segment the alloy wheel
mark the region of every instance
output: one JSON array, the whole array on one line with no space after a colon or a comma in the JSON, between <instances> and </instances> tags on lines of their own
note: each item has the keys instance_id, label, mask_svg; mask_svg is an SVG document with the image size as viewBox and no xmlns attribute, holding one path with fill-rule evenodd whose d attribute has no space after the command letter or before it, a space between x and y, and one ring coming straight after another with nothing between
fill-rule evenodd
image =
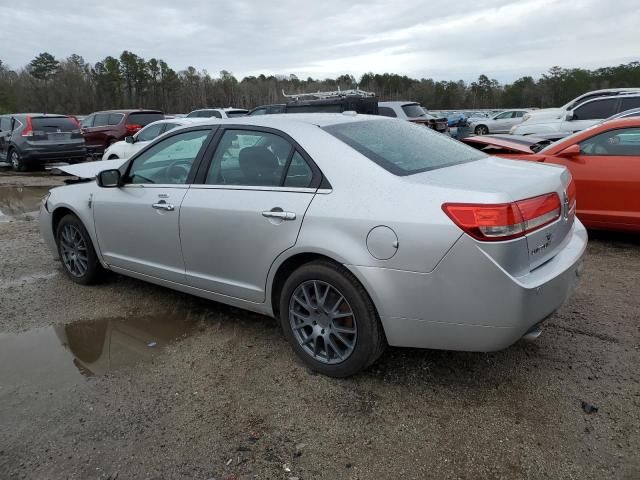
<instances>
[{"instance_id":1,"label":"alloy wheel","mask_svg":"<svg viewBox=\"0 0 640 480\"><path fill-rule=\"evenodd\" d=\"M66 224L63 228L60 237L61 256L66 269L72 275L76 277L81 277L86 274L88 266L88 252L86 242L81 232L77 226L70 224Z\"/></svg>"},{"instance_id":2,"label":"alloy wheel","mask_svg":"<svg viewBox=\"0 0 640 480\"><path fill-rule=\"evenodd\" d=\"M10 161L14 170L18 170L20 167L20 161L18 153L14 150L12 150L11 153L10 157Z\"/></svg>"},{"instance_id":3,"label":"alloy wheel","mask_svg":"<svg viewBox=\"0 0 640 480\"><path fill-rule=\"evenodd\" d=\"M357 338L357 328L356 319L352 309L345 297L337 288L328 283L318 280L308 280L299 285L294 291L289 303L289 322L295 338L304 351L314 359L326 364L336 364L345 361L354 351Z\"/></svg>"}]
</instances>

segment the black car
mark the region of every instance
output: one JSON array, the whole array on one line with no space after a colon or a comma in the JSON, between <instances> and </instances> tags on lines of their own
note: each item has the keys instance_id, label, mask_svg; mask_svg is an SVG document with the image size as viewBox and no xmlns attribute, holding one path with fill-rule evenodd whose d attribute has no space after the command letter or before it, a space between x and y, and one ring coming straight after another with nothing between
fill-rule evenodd
<instances>
[{"instance_id":1,"label":"black car","mask_svg":"<svg viewBox=\"0 0 640 480\"><path fill-rule=\"evenodd\" d=\"M77 120L73 117L62 115L31 113L4 115L0 116L0 160L9 163L15 171L25 171L32 167L41 166L47 163L64 161L71 163L76 163L86 159L86 153L85 142Z\"/></svg>"},{"instance_id":2,"label":"black car","mask_svg":"<svg viewBox=\"0 0 640 480\"><path fill-rule=\"evenodd\" d=\"M378 115L378 100L374 95L366 92L358 91L337 91L335 92L320 92L308 94L292 95L286 96L291 99L286 103L260 106L251 110L247 115L251 116L265 114L294 113L315 113L319 112L332 113L341 113L347 111L354 111L360 114L365 114Z\"/></svg>"}]
</instances>

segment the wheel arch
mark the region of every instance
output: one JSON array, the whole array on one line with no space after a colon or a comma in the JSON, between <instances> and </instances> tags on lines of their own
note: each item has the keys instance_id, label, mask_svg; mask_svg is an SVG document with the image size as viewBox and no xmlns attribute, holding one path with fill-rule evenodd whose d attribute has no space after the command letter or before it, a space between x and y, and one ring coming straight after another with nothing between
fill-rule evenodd
<instances>
[{"instance_id":1,"label":"wheel arch","mask_svg":"<svg viewBox=\"0 0 640 480\"><path fill-rule=\"evenodd\" d=\"M97 256L101 264L106 268L107 266L103 259L95 233L94 227L91 223L87 221L87 217L92 218L90 213L83 214L68 204L62 204L55 206L51 214L51 226L54 239L55 241L58 226L63 217L69 214L73 215L79 219L79 220L84 226L88 233Z\"/></svg>"}]
</instances>

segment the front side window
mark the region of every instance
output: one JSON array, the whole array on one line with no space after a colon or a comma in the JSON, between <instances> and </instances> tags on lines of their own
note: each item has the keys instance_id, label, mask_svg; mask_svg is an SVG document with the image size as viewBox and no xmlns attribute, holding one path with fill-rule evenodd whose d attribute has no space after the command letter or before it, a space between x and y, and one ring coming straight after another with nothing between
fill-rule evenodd
<instances>
[{"instance_id":1,"label":"front side window","mask_svg":"<svg viewBox=\"0 0 640 480\"><path fill-rule=\"evenodd\" d=\"M384 119L342 123L322 128L369 159L395 175L403 176L486 158L486 154L426 127L409 122L401 122Z\"/></svg>"},{"instance_id":2,"label":"front side window","mask_svg":"<svg viewBox=\"0 0 640 480\"><path fill-rule=\"evenodd\" d=\"M291 144L281 136L266 132L239 130L227 130L222 137L212 160L206 183L215 185L270 186L282 186L283 174L292 150Z\"/></svg>"},{"instance_id":3,"label":"front side window","mask_svg":"<svg viewBox=\"0 0 640 480\"><path fill-rule=\"evenodd\" d=\"M249 114L250 116L259 115L264 115L267 113L267 109L265 108L260 108L253 111Z\"/></svg>"},{"instance_id":4,"label":"front side window","mask_svg":"<svg viewBox=\"0 0 640 480\"><path fill-rule=\"evenodd\" d=\"M139 156L135 158L124 183L139 184L184 184L196 158L211 130L206 129L180 133L160 141Z\"/></svg>"},{"instance_id":5,"label":"front side window","mask_svg":"<svg viewBox=\"0 0 640 480\"><path fill-rule=\"evenodd\" d=\"M574 112L573 120L585 120L602 119L607 118L615 113L614 110L617 99L613 98L606 98L608 99L593 101L578 107Z\"/></svg>"},{"instance_id":6,"label":"front side window","mask_svg":"<svg viewBox=\"0 0 640 480\"><path fill-rule=\"evenodd\" d=\"M127 125L136 125L145 126L157 121L164 119L164 114L157 112L134 112L129 115L126 122Z\"/></svg>"},{"instance_id":7,"label":"front side window","mask_svg":"<svg viewBox=\"0 0 640 480\"><path fill-rule=\"evenodd\" d=\"M507 119L512 118L513 112L503 112L495 117L496 120Z\"/></svg>"},{"instance_id":8,"label":"front side window","mask_svg":"<svg viewBox=\"0 0 640 480\"><path fill-rule=\"evenodd\" d=\"M94 118L95 120L95 115L91 115L87 117L81 122L81 127L83 128L87 128L93 126Z\"/></svg>"},{"instance_id":9,"label":"front side window","mask_svg":"<svg viewBox=\"0 0 640 480\"><path fill-rule=\"evenodd\" d=\"M640 156L640 128L628 128L626 129L619 129L613 130L596 135L580 143L581 154L588 156Z\"/></svg>"},{"instance_id":10,"label":"front side window","mask_svg":"<svg viewBox=\"0 0 640 480\"><path fill-rule=\"evenodd\" d=\"M163 123L156 123L146 127L137 134L136 140L141 142L146 141L150 141L154 139L159 136L163 129Z\"/></svg>"}]
</instances>

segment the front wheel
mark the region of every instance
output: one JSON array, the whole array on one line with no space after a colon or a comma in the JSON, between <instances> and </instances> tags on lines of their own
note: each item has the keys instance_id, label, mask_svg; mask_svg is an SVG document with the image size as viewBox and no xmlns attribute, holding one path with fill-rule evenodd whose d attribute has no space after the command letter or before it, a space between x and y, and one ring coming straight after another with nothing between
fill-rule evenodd
<instances>
[{"instance_id":1,"label":"front wheel","mask_svg":"<svg viewBox=\"0 0 640 480\"><path fill-rule=\"evenodd\" d=\"M346 268L327 261L318 261L304 265L292 273L283 286L280 298L280 316L281 324L287 338L297 355L312 369L331 377L346 377L354 374L373 363L382 353L386 345L383 331L372 302L364 288Z\"/></svg>"},{"instance_id":2,"label":"front wheel","mask_svg":"<svg viewBox=\"0 0 640 480\"><path fill-rule=\"evenodd\" d=\"M62 218L57 227L56 232L56 240L60 257L65 271L71 280L77 283L85 285L97 283L105 272L98 259L90 237L86 229L80 220L75 215L69 214Z\"/></svg>"},{"instance_id":3,"label":"front wheel","mask_svg":"<svg viewBox=\"0 0 640 480\"><path fill-rule=\"evenodd\" d=\"M483 125L480 125L476 127L475 130L476 135L485 135L489 133L489 130L487 126Z\"/></svg>"}]
</instances>

